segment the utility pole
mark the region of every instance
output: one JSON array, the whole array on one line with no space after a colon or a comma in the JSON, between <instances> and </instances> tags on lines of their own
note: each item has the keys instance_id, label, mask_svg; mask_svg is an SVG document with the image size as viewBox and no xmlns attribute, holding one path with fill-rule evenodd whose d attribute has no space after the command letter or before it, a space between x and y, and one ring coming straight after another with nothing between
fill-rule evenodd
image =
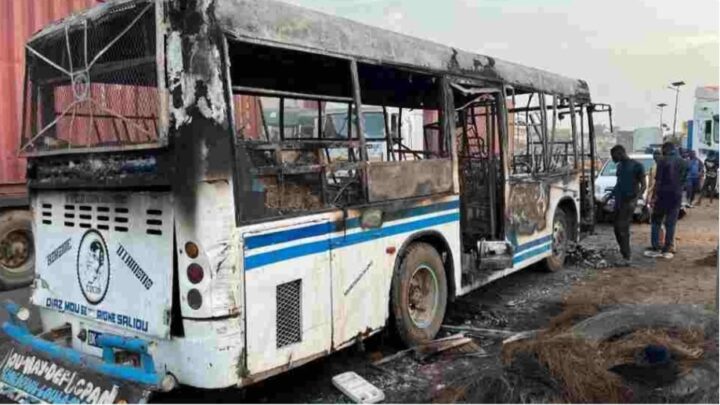
<instances>
[{"instance_id":1,"label":"utility pole","mask_svg":"<svg viewBox=\"0 0 720 405\"><path fill-rule=\"evenodd\" d=\"M678 102L679 90L680 86L685 85L685 81L677 81L670 84L672 85L667 87L670 89L675 90L676 94L675 103L675 110L673 124L673 139L675 139L676 135L676 126L677 116Z\"/></svg>"},{"instance_id":2,"label":"utility pole","mask_svg":"<svg viewBox=\"0 0 720 405\"><path fill-rule=\"evenodd\" d=\"M663 109L668 105L665 103L660 103L656 105L660 110L660 122L659 126L660 130L661 138L665 138L663 136Z\"/></svg>"}]
</instances>

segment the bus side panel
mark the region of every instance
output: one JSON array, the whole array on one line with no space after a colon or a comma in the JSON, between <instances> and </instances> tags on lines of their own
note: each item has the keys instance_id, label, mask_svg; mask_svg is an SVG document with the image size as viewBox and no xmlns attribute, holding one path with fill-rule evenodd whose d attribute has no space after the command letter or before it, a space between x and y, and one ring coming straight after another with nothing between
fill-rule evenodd
<instances>
[{"instance_id":1,"label":"bus side panel","mask_svg":"<svg viewBox=\"0 0 720 405\"><path fill-rule=\"evenodd\" d=\"M250 377L329 351L331 347L331 291L330 242L331 218L326 216L303 217L251 226L241 229L244 249L246 340L247 367Z\"/></svg>"},{"instance_id":2,"label":"bus side panel","mask_svg":"<svg viewBox=\"0 0 720 405\"><path fill-rule=\"evenodd\" d=\"M360 212L351 213L352 218L348 220L344 234L335 234L333 241L332 271L333 279L333 347L338 348L383 327L388 317L390 290L396 260L408 238L417 233L431 231L437 232L445 238L453 252L453 258L459 258L459 203L456 197L428 200L398 209L383 210L383 217L387 218L380 228L364 229L359 226ZM460 269L460 265L456 264L454 269Z\"/></svg>"},{"instance_id":3,"label":"bus side panel","mask_svg":"<svg viewBox=\"0 0 720 405\"><path fill-rule=\"evenodd\" d=\"M514 248L513 269L518 269L526 267L547 257L552 253L552 242L553 222L558 205L564 198L571 198L575 203L575 215L577 215L577 200L579 196L579 183L574 174L564 178L541 179L524 182L517 182L509 184L508 191L507 236ZM576 216L574 223L578 224Z\"/></svg>"}]
</instances>

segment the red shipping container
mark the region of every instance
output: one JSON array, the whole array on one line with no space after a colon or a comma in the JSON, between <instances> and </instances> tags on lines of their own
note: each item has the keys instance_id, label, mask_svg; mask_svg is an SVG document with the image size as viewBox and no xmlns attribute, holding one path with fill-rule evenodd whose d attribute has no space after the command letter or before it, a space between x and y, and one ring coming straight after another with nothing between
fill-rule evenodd
<instances>
[{"instance_id":1,"label":"red shipping container","mask_svg":"<svg viewBox=\"0 0 720 405\"><path fill-rule=\"evenodd\" d=\"M22 185L25 181L25 160L18 157L18 146L21 128L22 103L24 79L24 46L29 37L47 24L97 4L97 0L0 0L0 16L3 20L0 26L0 39L3 45L0 50L0 189L9 190L11 185Z\"/></svg>"}]
</instances>

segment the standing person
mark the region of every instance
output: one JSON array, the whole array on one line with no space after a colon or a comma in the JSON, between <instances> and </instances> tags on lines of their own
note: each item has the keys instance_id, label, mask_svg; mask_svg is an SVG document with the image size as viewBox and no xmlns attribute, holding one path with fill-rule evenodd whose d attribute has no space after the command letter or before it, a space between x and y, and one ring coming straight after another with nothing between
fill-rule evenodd
<instances>
[{"instance_id":1,"label":"standing person","mask_svg":"<svg viewBox=\"0 0 720 405\"><path fill-rule=\"evenodd\" d=\"M622 266L629 266L631 257L630 238L630 226L638 198L643 194L646 188L646 183L644 169L641 163L629 158L623 146L617 145L610 150L613 162L615 162L617 166L616 174L617 178L613 192L615 200L615 211L614 230L616 238L623 260L619 265Z\"/></svg>"},{"instance_id":2,"label":"standing person","mask_svg":"<svg viewBox=\"0 0 720 405\"><path fill-rule=\"evenodd\" d=\"M663 158L658 163L654 188L651 239L653 248L661 246L660 235L660 228L664 221L665 229L664 243L659 251L650 250L646 252L646 256L673 259L673 244L675 229L682 200L683 186L687 180L687 163L679 156L674 144L668 142L662 146Z\"/></svg>"},{"instance_id":3,"label":"standing person","mask_svg":"<svg viewBox=\"0 0 720 405\"><path fill-rule=\"evenodd\" d=\"M705 180L702 189L699 194L698 203L700 205L704 196L710 198L710 205L713 202L717 186L718 165L719 161L717 152L712 151L707 154L704 164L705 174Z\"/></svg>"},{"instance_id":4,"label":"standing person","mask_svg":"<svg viewBox=\"0 0 720 405\"><path fill-rule=\"evenodd\" d=\"M688 207L692 208L696 193L700 190L700 186L704 175L704 170L703 163L698 159L695 151L690 151L687 162L688 162L687 196Z\"/></svg>"},{"instance_id":5,"label":"standing person","mask_svg":"<svg viewBox=\"0 0 720 405\"><path fill-rule=\"evenodd\" d=\"M654 163L648 171L648 184L647 193L648 203L651 209L653 208L655 191L655 181L657 170L657 166L659 162L662 158L662 153L660 149L656 149L653 153L653 157ZM652 237L651 239L651 246L646 251L660 252L660 246L654 245L652 243ZM658 230L660 233L660 239L664 239L664 231L662 228ZM654 223L652 226L655 227Z\"/></svg>"}]
</instances>

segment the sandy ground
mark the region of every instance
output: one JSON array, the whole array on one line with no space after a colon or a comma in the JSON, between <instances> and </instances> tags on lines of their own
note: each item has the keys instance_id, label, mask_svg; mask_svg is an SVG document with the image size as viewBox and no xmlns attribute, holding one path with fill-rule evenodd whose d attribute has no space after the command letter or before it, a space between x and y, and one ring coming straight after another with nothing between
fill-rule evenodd
<instances>
[{"instance_id":1,"label":"sandy ground","mask_svg":"<svg viewBox=\"0 0 720 405\"><path fill-rule=\"evenodd\" d=\"M642 256L644 248L650 246L650 225L634 225L632 237L634 266L629 268L614 268L601 270L574 286L567 299L571 303L611 304L617 303L660 304L702 304L714 307L717 301L717 260L711 257L714 250L718 248L718 205L715 203L710 206L697 207L690 210L689 215L679 222L676 239L677 251L674 259L647 259ZM612 245L612 238L603 238L602 243Z\"/></svg>"}]
</instances>

